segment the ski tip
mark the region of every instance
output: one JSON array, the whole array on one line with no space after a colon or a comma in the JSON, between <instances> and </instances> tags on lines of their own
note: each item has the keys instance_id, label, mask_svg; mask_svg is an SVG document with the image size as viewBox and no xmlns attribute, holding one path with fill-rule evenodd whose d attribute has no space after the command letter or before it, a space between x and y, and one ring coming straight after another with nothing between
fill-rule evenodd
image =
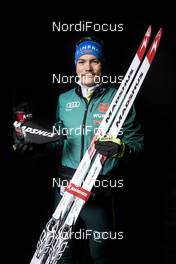
<instances>
[{"instance_id":1,"label":"ski tip","mask_svg":"<svg viewBox=\"0 0 176 264\"><path fill-rule=\"evenodd\" d=\"M159 45L162 34L162 29L161 27L156 35L154 40L147 54L147 58L150 64L151 64L152 61L155 55Z\"/></svg>"},{"instance_id":2,"label":"ski tip","mask_svg":"<svg viewBox=\"0 0 176 264\"><path fill-rule=\"evenodd\" d=\"M137 50L137 55L140 61L141 61L143 57L147 47L151 34L151 25L150 25L147 30L140 46L139 47L138 52Z\"/></svg>"},{"instance_id":3,"label":"ski tip","mask_svg":"<svg viewBox=\"0 0 176 264\"><path fill-rule=\"evenodd\" d=\"M163 29L161 28L160 28L156 36L157 38L161 38L162 33Z\"/></svg>"},{"instance_id":4,"label":"ski tip","mask_svg":"<svg viewBox=\"0 0 176 264\"><path fill-rule=\"evenodd\" d=\"M150 25L147 30L145 35L148 37L150 37L152 28L152 26Z\"/></svg>"}]
</instances>

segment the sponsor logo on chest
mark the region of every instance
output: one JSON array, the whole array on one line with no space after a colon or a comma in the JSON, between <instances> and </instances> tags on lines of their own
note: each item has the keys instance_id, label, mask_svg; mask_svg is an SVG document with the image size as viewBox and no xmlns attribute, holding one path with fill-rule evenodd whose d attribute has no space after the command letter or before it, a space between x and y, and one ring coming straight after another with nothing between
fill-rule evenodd
<instances>
[{"instance_id":1,"label":"sponsor logo on chest","mask_svg":"<svg viewBox=\"0 0 176 264\"><path fill-rule=\"evenodd\" d=\"M80 107L80 102L78 101L73 101L66 103L65 111L66 110L67 111L71 111L72 110Z\"/></svg>"},{"instance_id":2,"label":"sponsor logo on chest","mask_svg":"<svg viewBox=\"0 0 176 264\"><path fill-rule=\"evenodd\" d=\"M99 111L103 113L106 113L107 109L108 111L109 105L108 103L100 103L99 106Z\"/></svg>"},{"instance_id":3,"label":"sponsor logo on chest","mask_svg":"<svg viewBox=\"0 0 176 264\"><path fill-rule=\"evenodd\" d=\"M100 112L96 113L93 114L94 124L100 124L106 113L106 111L107 111L109 107L109 103L100 103L98 107L98 111Z\"/></svg>"}]
</instances>

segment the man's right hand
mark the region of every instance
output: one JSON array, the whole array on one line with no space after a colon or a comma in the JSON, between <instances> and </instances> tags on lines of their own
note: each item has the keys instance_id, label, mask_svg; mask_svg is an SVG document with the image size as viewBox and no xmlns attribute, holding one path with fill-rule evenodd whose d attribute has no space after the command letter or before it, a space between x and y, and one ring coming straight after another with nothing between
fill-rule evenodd
<instances>
[{"instance_id":1,"label":"man's right hand","mask_svg":"<svg viewBox=\"0 0 176 264\"><path fill-rule=\"evenodd\" d=\"M29 154L34 152L34 146L35 145L31 144L17 143L13 145L13 147L14 151L18 153L19 154Z\"/></svg>"},{"instance_id":2,"label":"man's right hand","mask_svg":"<svg viewBox=\"0 0 176 264\"><path fill-rule=\"evenodd\" d=\"M14 122L14 130L13 134L14 142L13 147L14 151L18 153L19 154L29 154L34 152L34 148L35 148L34 144L30 143L29 142L29 141L26 134L22 129L22 127L21 127L23 123L20 124L20 122Z\"/></svg>"}]
</instances>

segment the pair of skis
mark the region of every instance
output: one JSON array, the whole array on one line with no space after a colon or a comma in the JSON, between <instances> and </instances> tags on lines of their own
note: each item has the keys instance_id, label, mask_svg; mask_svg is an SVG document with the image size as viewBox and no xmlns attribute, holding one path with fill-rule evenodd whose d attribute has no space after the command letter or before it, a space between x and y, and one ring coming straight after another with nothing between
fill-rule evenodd
<instances>
[{"instance_id":1,"label":"pair of skis","mask_svg":"<svg viewBox=\"0 0 176 264\"><path fill-rule=\"evenodd\" d=\"M162 33L162 29L159 30L152 43L144 59L144 57L151 34L151 26L149 26L129 68L124 78L100 125L96 135L93 138L90 145L82 159L77 169L70 182L66 188L64 194L53 215L44 229L37 244L37 248L31 261L30 264L57 264L61 258L66 248L72 232L72 229L85 203L89 197L94 184L101 170L106 158L97 152L94 146L94 142L99 134L104 135L108 134L114 137L117 137L136 97L157 51Z\"/></svg>"}]
</instances>

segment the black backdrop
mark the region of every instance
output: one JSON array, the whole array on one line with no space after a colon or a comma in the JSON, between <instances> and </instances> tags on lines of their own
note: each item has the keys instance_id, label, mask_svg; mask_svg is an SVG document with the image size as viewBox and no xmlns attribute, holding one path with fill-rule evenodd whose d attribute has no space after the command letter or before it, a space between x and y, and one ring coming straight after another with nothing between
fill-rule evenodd
<instances>
[{"instance_id":1,"label":"black backdrop","mask_svg":"<svg viewBox=\"0 0 176 264\"><path fill-rule=\"evenodd\" d=\"M175 45L175 31L172 17L168 18L167 15L159 16L157 12L152 14L148 12L129 16L122 13L115 14L107 12L105 16L101 13L92 15L82 13L69 15L67 9L63 10L42 11L42 6L38 9L26 7L14 14L10 23L13 27L8 35L8 40L10 59L8 63L8 92L7 97L8 107L7 112L8 127L7 138L3 154L7 162L4 187L7 193L4 200L6 200L5 207L9 214L10 222L7 229L9 232L14 251L12 255L12 260L18 263L29 263L39 235L44 225L52 213L51 202L52 196L51 179L56 173L56 162L55 157L47 156L32 158L17 157L12 150L12 124L13 120L12 107L25 99L29 102L34 118L42 124L47 126L53 124L54 120L56 103L59 93L69 88L67 84L52 84L52 74L74 75L74 42L91 32L52 32L52 22L75 23L82 21L92 21L96 23L124 23L124 30L120 32L100 32L96 34L105 41L107 62L109 70L113 75L124 75L149 24L152 24L152 38L156 34L159 28L163 26L163 35L158 52L135 103L140 120L142 124L145 136L145 154L141 161L136 165L134 169L127 172L125 178L125 185L118 195L117 212L117 222L118 230L122 230L126 233L123 241L117 241L113 245L113 253L116 259L113 263L127 263L128 257L132 262L143 263L153 261L157 263L172 263L176 246L175 232L176 226L176 197L175 162L175 94L174 65L176 52Z\"/></svg>"}]
</instances>

